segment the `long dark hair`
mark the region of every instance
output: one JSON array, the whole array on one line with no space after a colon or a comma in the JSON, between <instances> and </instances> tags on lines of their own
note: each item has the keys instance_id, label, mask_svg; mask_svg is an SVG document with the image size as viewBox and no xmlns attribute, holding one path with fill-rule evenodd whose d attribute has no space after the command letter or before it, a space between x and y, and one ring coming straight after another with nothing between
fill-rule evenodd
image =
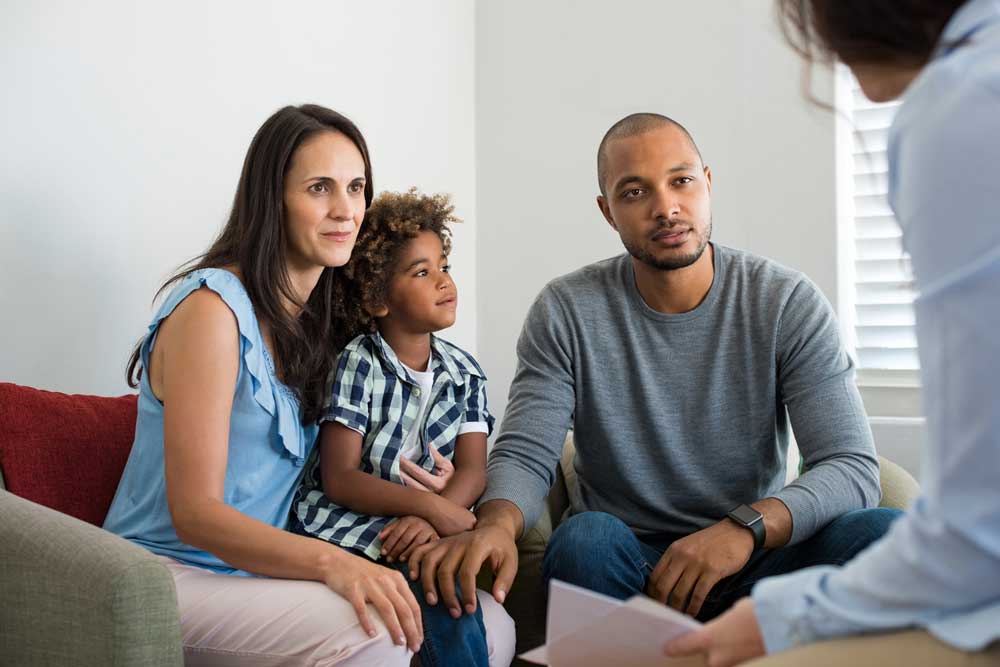
<instances>
[{"instance_id":1,"label":"long dark hair","mask_svg":"<svg viewBox=\"0 0 1000 667\"><path fill-rule=\"evenodd\" d=\"M776 0L779 21L786 40L805 60L811 62L817 59L827 60L833 57L849 65L854 63L922 66L929 61L950 18L968 0Z\"/></svg>"},{"instance_id":2,"label":"long dark hair","mask_svg":"<svg viewBox=\"0 0 1000 667\"><path fill-rule=\"evenodd\" d=\"M285 260L287 241L284 206L284 180L295 151L308 138L324 131L338 132L349 138L359 150L364 160L366 181L364 193L367 208L372 203L374 188L369 153L363 136L355 124L343 115L320 105L285 106L267 119L254 136L246 155L230 215L224 228L207 252L183 265L157 292L157 297L172 284L194 271L236 265L259 320L271 329L275 360L285 383L295 391L300 401L303 423L315 422L322 408L328 376L334 365L338 350L332 345L331 314L335 308L332 284L334 269L326 268L305 304L299 303L292 289ZM127 366L127 381L132 388L137 387L141 376L140 341L133 351ZM286 300L302 307L298 316L291 316L282 304Z\"/></svg>"}]
</instances>

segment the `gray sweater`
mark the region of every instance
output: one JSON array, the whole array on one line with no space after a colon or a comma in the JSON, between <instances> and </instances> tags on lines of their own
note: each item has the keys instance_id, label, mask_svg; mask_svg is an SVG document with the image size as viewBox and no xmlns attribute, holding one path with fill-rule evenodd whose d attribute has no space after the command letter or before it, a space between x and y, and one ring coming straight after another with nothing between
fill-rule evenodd
<instances>
[{"instance_id":1,"label":"gray sweater","mask_svg":"<svg viewBox=\"0 0 1000 667\"><path fill-rule=\"evenodd\" d=\"M538 519L555 474L567 430L574 428L579 494L573 511L599 510L620 517L638 535L689 534L719 521L734 506L776 496L788 507L793 519L792 544L804 540L842 513L876 505L880 498L879 471L871 433L855 382L853 365L842 344L831 305L804 275L752 254L715 244L715 277L707 296L697 308L684 314L662 314L648 307L638 292L630 256L621 254L554 280L542 290L528 313L517 347L518 365L501 430L488 462L488 487L481 501L505 498L520 507L526 530ZM791 423L807 471L791 484L784 484Z\"/></svg>"}]
</instances>

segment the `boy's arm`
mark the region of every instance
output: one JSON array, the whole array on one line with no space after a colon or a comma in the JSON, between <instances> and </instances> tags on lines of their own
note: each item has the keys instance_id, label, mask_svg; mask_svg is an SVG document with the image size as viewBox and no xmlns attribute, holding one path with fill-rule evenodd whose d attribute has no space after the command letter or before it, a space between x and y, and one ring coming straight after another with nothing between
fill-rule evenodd
<instances>
[{"instance_id":1,"label":"boy's arm","mask_svg":"<svg viewBox=\"0 0 1000 667\"><path fill-rule=\"evenodd\" d=\"M337 504L359 513L376 516L393 516L416 515L426 519L431 509L428 497L433 495L382 479L361 470L362 434L337 422L328 421L323 423L320 434L320 468L324 494Z\"/></svg>"},{"instance_id":2,"label":"boy's arm","mask_svg":"<svg viewBox=\"0 0 1000 667\"><path fill-rule=\"evenodd\" d=\"M469 432L457 436L453 461L455 471L440 496L464 508L468 508L475 504L486 488L486 464L487 434L480 432Z\"/></svg>"},{"instance_id":3,"label":"boy's arm","mask_svg":"<svg viewBox=\"0 0 1000 667\"><path fill-rule=\"evenodd\" d=\"M322 425L320 436L320 468L324 494L337 504L359 513L375 516L418 516L431 523L439 533L448 535L470 529L475 524L475 517L466 509L457 507L434 494L409 488L371 475L360 469L362 445L362 435L340 423L327 421Z\"/></svg>"}]
</instances>

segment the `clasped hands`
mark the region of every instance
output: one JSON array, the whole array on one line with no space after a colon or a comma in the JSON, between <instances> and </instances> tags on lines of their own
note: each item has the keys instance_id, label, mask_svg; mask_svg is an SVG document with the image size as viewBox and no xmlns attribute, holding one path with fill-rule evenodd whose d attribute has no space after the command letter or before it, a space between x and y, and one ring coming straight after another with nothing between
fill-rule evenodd
<instances>
[{"instance_id":1,"label":"clasped hands","mask_svg":"<svg viewBox=\"0 0 1000 667\"><path fill-rule=\"evenodd\" d=\"M471 530L475 525L476 519L473 513L442 498L440 502L434 502L437 509L432 520L413 515L403 516L389 522L378 535L382 543L381 554L389 562L406 561L417 547L445 536ZM429 472L412 461L404 458L400 463L400 475L406 486L437 495L444 490L454 471L454 464L431 445L430 452L435 462L434 472Z\"/></svg>"}]
</instances>

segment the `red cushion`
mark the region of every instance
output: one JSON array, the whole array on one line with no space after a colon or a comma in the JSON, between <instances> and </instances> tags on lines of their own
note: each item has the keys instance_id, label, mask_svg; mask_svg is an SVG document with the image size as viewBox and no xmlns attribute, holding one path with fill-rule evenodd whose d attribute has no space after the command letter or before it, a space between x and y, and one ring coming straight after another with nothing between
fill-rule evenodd
<instances>
[{"instance_id":1,"label":"red cushion","mask_svg":"<svg viewBox=\"0 0 1000 667\"><path fill-rule=\"evenodd\" d=\"M105 397L56 393L8 383L0 383L0 467L7 490L17 495L96 525L102 524L118 484L133 442L137 408L137 396Z\"/></svg>"}]
</instances>

